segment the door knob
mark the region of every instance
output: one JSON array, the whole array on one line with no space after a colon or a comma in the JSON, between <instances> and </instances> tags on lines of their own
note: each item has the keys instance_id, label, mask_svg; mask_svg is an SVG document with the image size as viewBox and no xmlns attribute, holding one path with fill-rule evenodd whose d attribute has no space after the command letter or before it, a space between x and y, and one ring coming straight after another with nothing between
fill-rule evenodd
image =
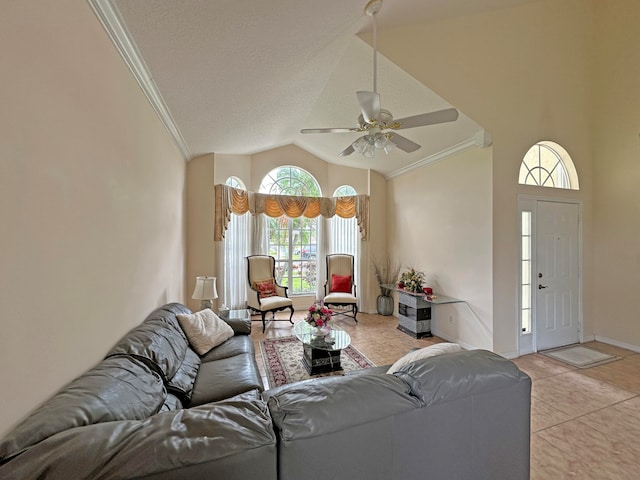
<instances>
[{"instance_id":1,"label":"door knob","mask_svg":"<svg viewBox=\"0 0 640 480\"><path fill-rule=\"evenodd\" d=\"M539 284L538 287L538 289L542 289L547 288L547 287L548 286Z\"/></svg>"}]
</instances>

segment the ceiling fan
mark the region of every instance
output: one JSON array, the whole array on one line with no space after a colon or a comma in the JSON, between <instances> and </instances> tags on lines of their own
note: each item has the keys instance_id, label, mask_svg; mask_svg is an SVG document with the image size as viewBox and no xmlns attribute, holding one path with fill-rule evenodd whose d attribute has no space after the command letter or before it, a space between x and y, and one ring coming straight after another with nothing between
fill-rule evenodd
<instances>
[{"instance_id":1,"label":"ceiling fan","mask_svg":"<svg viewBox=\"0 0 640 480\"><path fill-rule=\"evenodd\" d=\"M360 91L356 92L362 113L358 116L357 127L347 128L318 128L302 129L300 133L342 133L365 132L363 136L357 139L339 154L340 157L349 155L356 151L369 158L374 157L376 149L382 149L388 154L396 147L406 152L413 152L419 149L420 145L394 132L397 130L437 124L455 121L458 117L458 112L455 108L451 108L417 115L395 120L389 111L381 108L380 96L377 92L377 70L376 17L382 5L382 0L370 0L365 7L365 13L372 17L373 29L373 91Z\"/></svg>"}]
</instances>

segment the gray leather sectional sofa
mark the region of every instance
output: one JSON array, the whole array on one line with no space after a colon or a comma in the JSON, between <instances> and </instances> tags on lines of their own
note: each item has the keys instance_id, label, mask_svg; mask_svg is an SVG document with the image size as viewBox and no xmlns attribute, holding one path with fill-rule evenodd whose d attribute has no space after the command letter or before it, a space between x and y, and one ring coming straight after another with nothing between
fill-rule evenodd
<instances>
[{"instance_id":1,"label":"gray leather sectional sofa","mask_svg":"<svg viewBox=\"0 0 640 480\"><path fill-rule=\"evenodd\" d=\"M248 326L240 322L231 325L236 335L201 357L192 351L175 315L190 312L185 306L173 303L157 309L115 345L103 361L59 391L0 441L0 479L266 479L398 479L529 479L529 449L530 379L510 361L485 350L452 353L413 362L391 376L378 367L343 377L325 377L263 391Z\"/></svg>"}]
</instances>

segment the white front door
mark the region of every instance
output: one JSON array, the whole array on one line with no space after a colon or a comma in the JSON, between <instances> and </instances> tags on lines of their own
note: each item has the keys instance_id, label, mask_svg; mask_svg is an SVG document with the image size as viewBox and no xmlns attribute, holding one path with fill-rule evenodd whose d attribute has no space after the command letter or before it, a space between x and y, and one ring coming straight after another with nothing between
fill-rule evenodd
<instances>
[{"instance_id":1,"label":"white front door","mask_svg":"<svg viewBox=\"0 0 640 480\"><path fill-rule=\"evenodd\" d=\"M533 294L536 304L535 319L536 350L542 350L579 342L579 209L578 204L543 201L538 201L536 211L536 262L532 286L534 290Z\"/></svg>"}]
</instances>

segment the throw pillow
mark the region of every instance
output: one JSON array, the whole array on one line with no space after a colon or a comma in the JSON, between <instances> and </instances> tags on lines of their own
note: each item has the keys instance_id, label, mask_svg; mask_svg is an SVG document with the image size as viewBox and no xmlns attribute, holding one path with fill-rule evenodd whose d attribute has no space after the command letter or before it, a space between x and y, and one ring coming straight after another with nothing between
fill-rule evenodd
<instances>
[{"instance_id":1,"label":"throw pillow","mask_svg":"<svg viewBox=\"0 0 640 480\"><path fill-rule=\"evenodd\" d=\"M331 292L350 293L352 292L351 284L351 275L340 275L332 274Z\"/></svg>"},{"instance_id":2,"label":"throw pillow","mask_svg":"<svg viewBox=\"0 0 640 480\"><path fill-rule=\"evenodd\" d=\"M234 331L227 323L221 320L211 309L207 308L203 310L190 315L184 314L177 315L178 320L190 343L194 349L199 355L203 355L213 348L221 344L234 335Z\"/></svg>"},{"instance_id":3,"label":"throw pillow","mask_svg":"<svg viewBox=\"0 0 640 480\"><path fill-rule=\"evenodd\" d=\"M418 360L446 353L462 351L462 347L455 343L439 343L410 352L403 356L392 365L387 372L388 374L392 374L398 371L404 366L417 360Z\"/></svg>"},{"instance_id":4,"label":"throw pillow","mask_svg":"<svg viewBox=\"0 0 640 480\"><path fill-rule=\"evenodd\" d=\"M257 281L253 283L253 288L259 292L260 298L264 298L274 296L276 295L275 288L274 280L272 279Z\"/></svg>"}]
</instances>

